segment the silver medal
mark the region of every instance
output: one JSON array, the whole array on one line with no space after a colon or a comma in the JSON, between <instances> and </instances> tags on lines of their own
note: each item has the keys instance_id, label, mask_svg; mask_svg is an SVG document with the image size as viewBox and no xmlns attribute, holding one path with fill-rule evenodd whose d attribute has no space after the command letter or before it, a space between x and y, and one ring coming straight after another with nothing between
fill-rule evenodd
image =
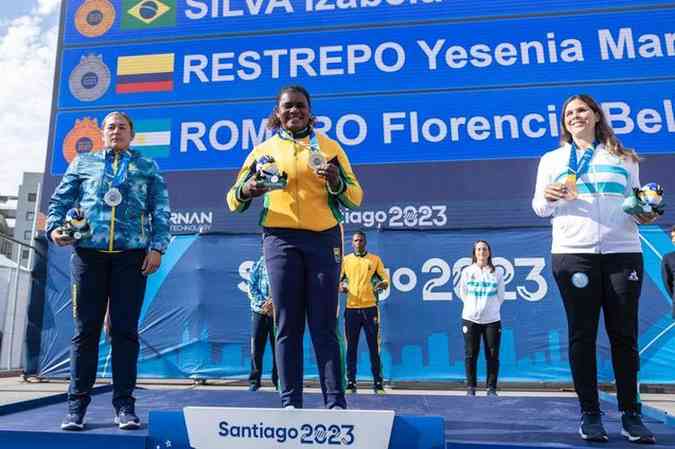
<instances>
[{"instance_id":1,"label":"silver medal","mask_svg":"<svg viewBox=\"0 0 675 449\"><path fill-rule=\"evenodd\" d=\"M118 206L122 201L122 195L118 188L113 187L105 193L104 197L104 201L108 206L113 207Z\"/></svg>"},{"instance_id":2,"label":"silver medal","mask_svg":"<svg viewBox=\"0 0 675 449\"><path fill-rule=\"evenodd\" d=\"M317 151L312 151L309 157L308 164L313 170L317 170L322 167L326 164L326 160L325 156L321 153Z\"/></svg>"}]
</instances>

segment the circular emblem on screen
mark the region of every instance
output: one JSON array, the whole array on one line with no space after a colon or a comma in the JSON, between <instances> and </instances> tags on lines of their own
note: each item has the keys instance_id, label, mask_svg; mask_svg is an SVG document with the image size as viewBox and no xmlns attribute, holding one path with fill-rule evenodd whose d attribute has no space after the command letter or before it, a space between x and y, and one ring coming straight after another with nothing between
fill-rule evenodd
<instances>
[{"instance_id":1,"label":"circular emblem on screen","mask_svg":"<svg viewBox=\"0 0 675 449\"><path fill-rule=\"evenodd\" d=\"M574 274L573 274L571 279L574 286L578 288L584 288L588 285L589 281L588 276L584 273L578 272Z\"/></svg>"},{"instance_id":2,"label":"circular emblem on screen","mask_svg":"<svg viewBox=\"0 0 675 449\"><path fill-rule=\"evenodd\" d=\"M112 4L107 0L86 0L77 10L75 16L75 27L81 34L87 37L97 37L106 33L110 28L114 22L115 18L115 10Z\"/></svg>"},{"instance_id":3,"label":"circular emblem on screen","mask_svg":"<svg viewBox=\"0 0 675 449\"><path fill-rule=\"evenodd\" d=\"M69 164L78 154L101 150L103 148L102 133L101 129L98 127L96 119L86 118L76 121L75 125L66 135L63 142L63 156Z\"/></svg>"},{"instance_id":4,"label":"circular emblem on screen","mask_svg":"<svg viewBox=\"0 0 675 449\"><path fill-rule=\"evenodd\" d=\"M111 73L107 65L103 62L102 55L90 54L82 57L79 64L74 68L69 77L69 87L70 91L74 97L81 101L95 101L104 95L110 85L111 79Z\"/></svg>"},{"instance_id":5,"label":"circular emblem on screen","mask_svg":"<svg viewBox=\"0 0 675 449\"><path fill-rule=\"evenodd\" d=\"M159 6L157 2L151 0L147 0L142 2L139 6L139 15L144 19L150 21L154 19L158 14L159 10Z\"/></svg>"}]
</instances>

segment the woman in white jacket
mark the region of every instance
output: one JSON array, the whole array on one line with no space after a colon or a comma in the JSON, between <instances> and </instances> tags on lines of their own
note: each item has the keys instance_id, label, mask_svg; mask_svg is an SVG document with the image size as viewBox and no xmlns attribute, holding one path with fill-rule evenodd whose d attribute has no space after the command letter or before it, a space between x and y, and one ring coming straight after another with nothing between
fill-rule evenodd
<instances>
[{"instance_id":1,"label":"woman in white jacket","mask_svg":"<svg viewBox=\"0 0 675 449\"><path fill-rule=\"evenodd\" d=\"M544 154L539 164L535 192L532 204L535 213L541 217L552 217L552 271L560 291L568 322L570 367L582 414L579 433L584 440L605 442L609 439L602 423L597 387L596 342L599 319L602 310L609 340L616 383L618 407L621 412L621 433L633 442L655 443L654 435L641 422L637 390L637 373L639 368L638 337L638 306L644 272L641 246L636 223L647 223L655 220L656 214L627 215L622 209L622 201L639 185L639 159L635 152L624 147L616 137L599 105L591 96L581 94L568 98L562 107L560 148Z\"/></svg>"},{"instance_id":2,"label":"woman in white jacket","mask_svg":"<svg viewBox=\"0 0 675 449\"><path fill-rule=\"evenodd\" d=\"M460 297L463 302L462 323L462 328L465 344L465 366L467 381L467 395L475 396L477 381L476 370L481 338L484 342L487 365L487 396L496 396L499 364L499 352L501 337L501 326L500 309L504 299L504 284L503 277L500 271L496 270L492 262L492 251L487 241L479 240L474 243L472 253L472 264L463 270L460 281Z\"/></svg>"}]
</instances>

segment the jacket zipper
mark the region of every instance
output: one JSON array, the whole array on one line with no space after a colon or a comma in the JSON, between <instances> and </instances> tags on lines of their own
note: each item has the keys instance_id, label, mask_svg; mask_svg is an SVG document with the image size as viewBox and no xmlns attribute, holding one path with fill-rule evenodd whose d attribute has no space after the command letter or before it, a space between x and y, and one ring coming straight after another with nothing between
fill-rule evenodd
<instances>
[{"instance_id":1,"label":"jacket zipper","mask_svg":"<svg viewBox=\"0 0 675 449\"><path fill-rule=\"evenodd\" d=\"M298 175L299 171L298 162L298 144L293 141L293 149L295 169L295 177L296 181L295 190L295 203L297 206L297 218L299 223L302 222L300 214L301 214L300 208L299 193L298 194L300 178Z\"/></svg>"}]
</instances>

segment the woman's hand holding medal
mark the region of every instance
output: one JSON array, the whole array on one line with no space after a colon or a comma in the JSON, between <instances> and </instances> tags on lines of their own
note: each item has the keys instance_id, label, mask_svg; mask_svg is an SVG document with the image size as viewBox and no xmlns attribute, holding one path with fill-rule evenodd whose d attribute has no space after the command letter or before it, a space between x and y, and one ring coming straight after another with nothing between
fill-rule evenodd
<instances>
[{"instance_id":1,"label":"woman's hand holding medal","mask_svg":"<svg viewBox=\"0 0 675 449\"><path fill-rule=\"evenodd\" d=\"M568 195L568 191L567 186L561 183L552 183L545 187L544 192L544 198L549 202L554 202L562 199L566 199Z\"/></svg>"},{"instance_id":2,"label":"woman's hand holding medal","mask_svg":"<svg viewBox=\"0 0 675 449\"><path fill-rule=\"evenodd\" d=\"M330 188L335 192L340 186L339 170L336 164L328 162L315 169L316 174L320 177L324 178L329 185Z\"/></svg>"}]
</instances>

